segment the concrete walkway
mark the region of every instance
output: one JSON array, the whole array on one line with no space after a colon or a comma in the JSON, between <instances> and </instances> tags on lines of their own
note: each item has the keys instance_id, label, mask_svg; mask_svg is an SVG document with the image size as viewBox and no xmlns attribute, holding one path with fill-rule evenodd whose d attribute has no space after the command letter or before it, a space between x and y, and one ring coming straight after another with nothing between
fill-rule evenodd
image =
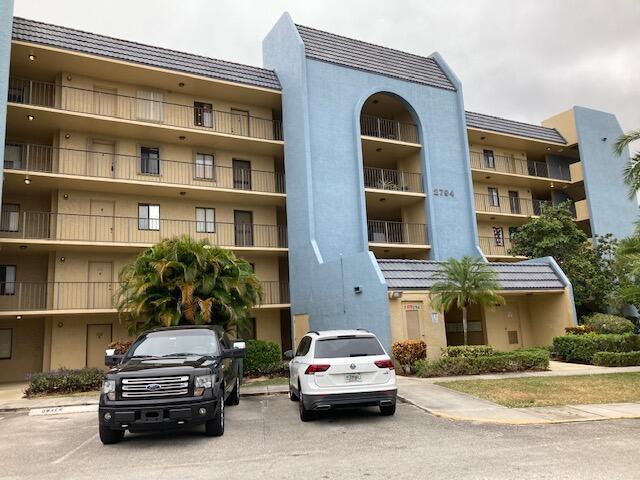
<instances>
[{"instance_id":1,"label":"concrete walkway","mask_svg":"<svg viewBox=\"0 0 640 480\"><path fill-rule=\"evenodd\" d=\"M528 424L545 424L627 418L640 418L640 403L627 403L518 408L510 408L435 384L437 382L464 380L488 380L508 378L544 377L602 374L626 372L640 372L640 367L621 367L617 368L595 367L586 365L560 364L562 362L552 362L559 364L552 366L552 370L543 372L530 372L434 378L398 377L398 394L400 399L436 416L454 420L460 420L486 423L523 425Z\"/></svg>"}]
</instances>

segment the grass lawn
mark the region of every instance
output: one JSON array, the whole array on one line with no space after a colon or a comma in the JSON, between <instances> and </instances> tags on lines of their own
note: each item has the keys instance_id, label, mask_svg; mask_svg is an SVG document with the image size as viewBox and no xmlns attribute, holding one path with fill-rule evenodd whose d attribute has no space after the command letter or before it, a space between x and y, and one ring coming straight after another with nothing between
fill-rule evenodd
<instances>
[{"instance_id":1,"label":"grass lawn","mask_svg":"<svg viewBox=\"0 0 640 480\"><path fill-rule=\"evenodd\" d=\"M640 373L616 373L614 374L604 374L560 377L536 377L493 380L471 380L444 382L435 383L444 387L463 392L509 407L525 407L582 404L640 402Z\"/></svg>"},{"instance_id":2,"label":"grass lawn","mask_svg":"<svg viewBox=\"0 0 640 480\"><path fill-rule=\"evenodd\" d=\"M275 377L271 378L267 377L259 377L257 378L246 378L242 381L244 386L267 386L288 385L288 377Z\"/></svg>"}]
</instances>

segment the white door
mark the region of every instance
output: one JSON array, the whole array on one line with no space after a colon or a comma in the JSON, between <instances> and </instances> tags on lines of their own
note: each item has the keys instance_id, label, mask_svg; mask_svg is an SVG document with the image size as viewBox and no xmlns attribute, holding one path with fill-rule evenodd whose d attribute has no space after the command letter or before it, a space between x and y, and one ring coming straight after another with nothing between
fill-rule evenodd
<instances>
[{"instance_id":1,"label":"white door","mask_svg":"<svg viewBox=\"0 0 640 480\"><path fill-rule=\"evenodd\" d=\"M104 241L108 242L113 241L114 231L114 214L115 206L113 201L91 200L90 205L91 218L90 219L91 236L90 240L97 241Z\"/></svg>"},{"instance_id":2,"label":"white door","mask_svg":"<svg viewBox=\"0 0 640 480\"><path fill-rule=\"evenodd\" d=\"M110 141L96 140L91 140L89 147L89 151L87 155L87 159L86 174L89 176L106 178L110 178L114 177L116 168L115 161L115 143Z\"/></svg>"},{"instance_id":3,"label":"white door","mask_svg":"<svg viewBox=\"0 0 640 480\"><path fill-rule=\"evenodd\" d=\"M521 329L520 320L517 303L508 303L504 308L504 317L505 327L504 327L506 339L507 349L512 350L522 347Z\"/></svg>"},{"instance_id":4,"label":"white door","mask_svg":"<svg viewBox=\"0 0 640 480\"><path fill-rule=\"evenodd\" d=\"M103 309L113 308L113 284L112 280L113 264L110 262L89 262L88 307L88 308Z\"/></svg>"}]
</instances>

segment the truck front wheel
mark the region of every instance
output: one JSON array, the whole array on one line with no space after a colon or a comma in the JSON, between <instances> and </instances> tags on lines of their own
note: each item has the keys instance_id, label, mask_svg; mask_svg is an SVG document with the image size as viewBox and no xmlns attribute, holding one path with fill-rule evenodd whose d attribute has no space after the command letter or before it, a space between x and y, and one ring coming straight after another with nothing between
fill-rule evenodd
<instances>
[{"instance_id":1,"label":"truck front wheel","mask_svg":"<svg viewBox=\"0 0 640 480\"><path fill-rule=\"evenodd\" d=\"M124 430L115 430L110 428L106 426L99 426L99 436L102 443L106 445L111 444L119 443L124 437Z\"/></svg>"},{"instance_id":2,"label":"truck front wheel","mask_svg":"<svg viewBox=\"0 0 640 480\"><path fill-rule=\"evenodd\" d=\"M222 390L217 411L213 418L205 423L205 434L208 436L222 436L224 433L224 390Z\"/></svg>"}]
</instances>

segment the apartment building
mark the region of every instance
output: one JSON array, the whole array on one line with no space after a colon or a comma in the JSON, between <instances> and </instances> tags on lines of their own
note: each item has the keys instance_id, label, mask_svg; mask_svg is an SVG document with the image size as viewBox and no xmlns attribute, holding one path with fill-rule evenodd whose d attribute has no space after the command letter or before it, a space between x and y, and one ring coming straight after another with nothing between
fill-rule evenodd
<instances>
[{"instance_id":1,"label":"apartment building","mask_svg":"<svg viewBox=\"0 0 640 480\"><path fill-rule=\"evenodd\" d=\"M0 76L8 78L0 240L0 381L18 380L28 372L62 367L101 366L105 344L127 336L112 304L119 270L142 250L165 237L188 235L231 249L251 262L265 289L264 303L254 308L252 326L242 336L275 341L287 349L308 329L360 327L375 331L387 346L395 339L423 338L437 356L437 347L460 342L460 312L432 312L427 294L439 261L468 254L493 261L508 300L504 307L471 313L472 340L506 349L544 343L575 321L570 283L552 259L526 259L510 256L510 231L539 213L542 203L573 202L577 224L590 235L613 233L620 237L630 233L637 209L626 198L619 174L622 162L610 149L620 130L615 116L577 106L536 126L464 110L461 82L439 54L421 57L297 25L285 13L263 42L264 68L241 65L18 18L3 20L0 30L11 33L7 54L0 58Z\"/></svg>"}]
</instances>

